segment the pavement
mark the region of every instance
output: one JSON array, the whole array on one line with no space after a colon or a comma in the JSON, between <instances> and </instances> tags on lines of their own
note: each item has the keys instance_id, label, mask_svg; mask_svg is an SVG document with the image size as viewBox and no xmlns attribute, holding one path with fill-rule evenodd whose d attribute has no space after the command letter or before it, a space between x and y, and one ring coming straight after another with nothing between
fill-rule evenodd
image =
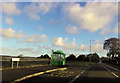
<instances>
[{"instance_id":1,"label":"pavement","mask_svg":"<svg viewBox=\"0 0 120 83\"><path fill-rule=\"evenodd\" d=\"M86 82L84 83L89 82L108 82L112 83L111 82L115 83L119 82L120 83L120 70L108 65L109 64L97 63L93 63L92 65L88 65L82 66L78 65L78 63L74 63L70 64L64 67L52 66L39 67L29 68L18 69L8 70L3 70L2 73L2 82L5 83L14 82L14 80L19 79L25 76L26 76L30 77L28 78L18 82L19 83L25 83L32 82L39 83L37 82L42 83L46 83L50 82L54 83L58 82L56 83L75 83ZM52 71L51 70L55 69L57 69L58 68L68 68L64 70L56 70ZM51 71L50 72L45 72L48 70L49 70ZM31 75L32 73L33 77L28 76L30 75ZM42 74L37 74L40 73Z\"/></svg>"}]
</instances>

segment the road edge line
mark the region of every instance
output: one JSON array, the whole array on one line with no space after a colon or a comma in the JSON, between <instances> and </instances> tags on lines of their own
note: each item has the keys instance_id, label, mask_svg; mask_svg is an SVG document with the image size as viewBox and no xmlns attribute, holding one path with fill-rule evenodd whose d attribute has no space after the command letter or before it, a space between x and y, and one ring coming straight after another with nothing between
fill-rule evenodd
<instances>
[{"instance_id":1,"label":"road edge line","mask_svg":"<svg viewBox=\"0 0 120 83\"><path fill-rule=\"evenodd\" d=\"M72 79L69 83L73 83L77 78L80 78L78 77L86 71L84 69L81 73L76 76L74 76L76 77Z\"/></svg>"},{"instance_id":2,"label":"road edge line","mask_svg":"<svg viewBox=\"0 0 120 83\"><path fill-rule=\"evenodd\" d=\"M120 71L120 70L119 70L116 68L114 68L108 65L104 64L106 66L113 69L113 70Z\"/></svg>"},{"instance_id":3,"label":"road edge line","mask_svg":"<svg viewBox=\"0 0 120 83\"><path fill-rule=\"evenodd\" d=\"M36 73L22 77L11 82L9 83L14 83L19 82L26 79L36 76L46 73L48 73L59 70L66 70L68 68L64 67L66 68L61 68L53 69L42 72Z\"/></svg>"},{"instance_id":4,"label":"road edge line","mask_svg":"<svg viewBox=\"0 0 120 83\"><path fill-rule=\"evenodd\" d=\"M117 78L119 78L119 76L115 74L115 73L110 71L108 68L104 67L104 68Z\"/></svg>"}]
</instances>

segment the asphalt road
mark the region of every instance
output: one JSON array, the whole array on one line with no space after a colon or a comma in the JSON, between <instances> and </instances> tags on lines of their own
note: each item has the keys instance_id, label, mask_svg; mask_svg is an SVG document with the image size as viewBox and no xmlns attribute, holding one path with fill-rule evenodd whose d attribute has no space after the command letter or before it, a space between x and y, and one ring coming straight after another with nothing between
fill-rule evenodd
<instances>
[{"instance_id":1,"label":"asphalt road","mask_svg":"<svg viewBox=\"0 0 120 83\"><path fill-rule=\"evenodd\" d=\"M55 82L60 83L75 83L86 82L84 83L89 82L108 82L112 83L111 82L115 83L119 82L120 83L120 71L115 69L115 68L112 67L101 63L95 63L89 66L80 66L76 63L72 63L74 64L67 65L66 68L67 68L66 70L62 70L46 73L36 76L20 81L19 83L29 83L27 82L44 83L48 82L57 83ZM36 73L41 72L52 69L58 68L59 67L51 66L48 66L44 67L40 67L30 68L11 70L7 70L3 71L2 75L3 77L3 83L7 83L15 80L28 75Z\"/></svg>"},{"instance_id":2,"label":"asphalt road","mask_svg":"<svg viewBox=\"0 0 120 83\"><path fill-rule=\"evenodd\" d=\"M39 67L28 68L14 69L2 70L2 82L4 83L8 83L15 80L25 76L39 72L43 72L42 71L53 69L58 67L52 66L41 66Z\"/></svg>"},{"instance_id":3,"label":"asphalt road","mask_svg":"<svg viewBox=\"0 0 120 83\"><path fill-rule=\"evenodd\" d=\"M109 83L113 82L111 83L118 83L116 82L120 83L120 77L119 79L120 71L119 70L117 71L113 69L113 67L111 67L111 68L106 66L107 65L97 63L95 64L94 64L82 74L76 79L73 81L73 83L86 82L84 83L89 82L111 82Z\"/></svg>"}]
</instances>

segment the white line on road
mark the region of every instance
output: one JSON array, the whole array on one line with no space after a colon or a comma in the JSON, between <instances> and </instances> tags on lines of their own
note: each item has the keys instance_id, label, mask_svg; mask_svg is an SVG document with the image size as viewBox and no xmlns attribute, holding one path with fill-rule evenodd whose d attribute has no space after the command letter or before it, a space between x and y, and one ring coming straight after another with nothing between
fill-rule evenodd
<instances>
[{"instance_id":1,"label":"white line on road","mask_svg":"<svg viewBox=\"0 0 120 83\"><path fill-rule=\"evenodd\" d=\"M29 75L18 79L13 81L13 82L10 83L15 83L29 78L40 75L46 73L55 71L60 70L66 70L68 68L64 67L66 68L59 68L50 70L44 71L46 72L41 72Z\"/></svg>"},{"instance_id":2,"label":"white line on road","mask_svg":"<svg viewBox=\"0 0 120 83\"><path fill-rule=\"evenodd\" d=\"M106 65L104 66L106 66L113 69L117 71L119 71L119 70L110 66Z\"/></svg>"},{"instance_id":3,"label":"white line on road","mask_svg":"<svg viewBox=\"0 0 120 83\"><path fill-rule=\"evenodd\" d=\"M74 79L69 82L72 83L78 78L80 78L78 77L86 71L84 70L79 74L74 78Z\"/></svg>"},{"instance_id":4,"label":"white line on road","mask_svg":"<svg viewBox=\"0 0 120 83\"><path fill-rule=\"evenodd\" d=\"M111 72L108 68L104 67L107 71Z\"/></svg>"},{"instance_id":5,"label":"white line on road","mask_svg":"<svg viewBox=\"0 0 120 83\"><path fill-rule=\"evenodd\" d=\"M115 73L110 71L108 68L104 67L104 68L117 78L119 77L119 76L115 74Z\"/></svg>"}]
</instances>

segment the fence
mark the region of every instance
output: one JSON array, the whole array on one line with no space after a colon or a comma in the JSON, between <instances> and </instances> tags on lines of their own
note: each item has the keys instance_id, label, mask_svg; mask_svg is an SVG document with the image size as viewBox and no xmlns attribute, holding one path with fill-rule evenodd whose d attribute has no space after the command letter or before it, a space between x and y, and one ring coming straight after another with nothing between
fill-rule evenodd
<instances>
[{"instance_id":1,"label":"fence","mask_svg":"<svg viewBox=\"0 0 120 83\"><path fill-rule=\"evenodd\" d=\"M41 65L50 64L50 59L21 59L18 63L19 68L21 66L26 66L37 65ZM10 60L3 60L1 61L0 62L1 64L2 62L2 68L10 68L12 65L12 61ZM17 62L15 60L13 66L16 67L17 67Z\"/></svg>"}]
</instances>

